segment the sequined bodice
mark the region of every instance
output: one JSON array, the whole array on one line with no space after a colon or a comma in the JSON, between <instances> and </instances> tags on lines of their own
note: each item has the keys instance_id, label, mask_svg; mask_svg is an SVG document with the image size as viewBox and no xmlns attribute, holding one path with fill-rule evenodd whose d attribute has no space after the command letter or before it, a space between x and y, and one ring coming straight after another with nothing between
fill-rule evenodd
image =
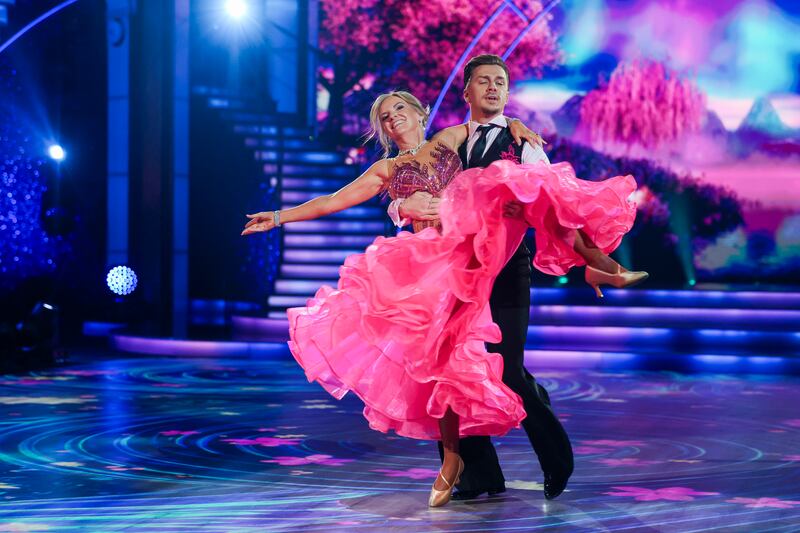
<instances>
[{"instance_id":1,"label":"sequined bodice","mask_svg":"<svg viewBox=\"0 0 800 533\"><path fill-rule=\"evenodd\" d=\"M393 199L405 198L418 191L424 191L438 197L452 179L462 168L458 154L445 145L438 143L428 143L413 159L397 163L392 172L387 194ZM432 221L414 221L414 227L415 231L431 226L438 226L438 220Z\"/></svg>"},{"instance_id":2,"label":"sequined bodice","mask_svg":"<svg viewBox=\"0 0 800 533\"><path fill-rule=\"evenodd\" d=\"M458 154L442 143L436 143L427 150L423 150L413 159L396 164L392 174L388 190L389 194L392 199L407 197L418 191L426 191L437 197L449 182L461 169L461 164Z\"/></svg>"}]
</instances>

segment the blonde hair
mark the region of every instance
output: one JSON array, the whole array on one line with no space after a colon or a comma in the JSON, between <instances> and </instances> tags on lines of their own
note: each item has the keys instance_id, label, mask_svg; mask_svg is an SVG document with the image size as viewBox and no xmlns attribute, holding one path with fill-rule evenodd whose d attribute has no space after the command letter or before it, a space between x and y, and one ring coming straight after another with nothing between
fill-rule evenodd
<instances>
[{"instance_id":1,"label":"blonde hair","mask_svg":"<svg viewBox=\"0 0 800 533\"><path fill-rule=\"evenodd\" d=\"M394 96L402 100L418 112L423 118L421 125L423 129L426 127L430 112L430 106L423 106L421 102L412 94L406 91L392 91L378 96L372 105L370 112L370 129L365 135L365 139L364 144L373 139L377 139L384 149L383 158L388 157L392 147L393 143L383 128L379 110L384 101L388 98Z\"/></svg>"}]
</instances>

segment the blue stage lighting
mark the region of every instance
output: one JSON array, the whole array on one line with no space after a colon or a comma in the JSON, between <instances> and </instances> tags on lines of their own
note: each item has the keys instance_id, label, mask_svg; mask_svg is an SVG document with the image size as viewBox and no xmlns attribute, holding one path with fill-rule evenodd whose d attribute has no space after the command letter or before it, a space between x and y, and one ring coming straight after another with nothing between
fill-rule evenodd
<instances>
[{"instance_id":1,"label":"blue stage lighting","mask_svg":"<svg viewBox=\"0 0 800 533\"><path fill-rule=\"evenodd\" d=\"M64 150L61 146L57 144L53 144L48 147L48 154L50 158L58 162L63 161L66 155Z\"/></svg>"},{"instance_id":2,"label":"blue stage lighting","mask_svg":"<svg viewBox=\"0 0 800 533\"><path fill-rule=\"evenodd\" d=\"M246 13L248 8L247 3L241 0L227 0L225 7L226 10L229 15L230 16L235 19L241 19Z\"/></svg>"},{"instance_id":3,"label":"blue stage lighting","mask_svg":"<svg viewBox=\"0 0 800 533\"><path fill-rule=\"evenodd\" d=\"M114 293L122 296L131 294L136 289L138 280L135 272L127 266L118 266L113 268L108 272L106 280L109 288Z\"/></svg>"}]
</instances>

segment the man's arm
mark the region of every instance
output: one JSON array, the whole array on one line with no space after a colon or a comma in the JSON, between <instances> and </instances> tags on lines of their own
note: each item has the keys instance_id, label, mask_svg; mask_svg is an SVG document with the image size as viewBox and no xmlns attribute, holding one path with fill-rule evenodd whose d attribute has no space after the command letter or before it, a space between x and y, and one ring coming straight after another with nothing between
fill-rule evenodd
<instances>
[{"instance_id":1,"label":"man's arm","mask_svg":"<svg viewBox=\"0 0 800 533\"><path fill-rule=\"evenodd\" d=\"M541 161L551 164L541 145L532 145L527 141L523 148L521 163L526 164L534 164ZM504 205L504 216L510 218L515 218L520 219L524 216L523 205L519 202L515 200L511 200Z\"/></svg>"},{"instance_id":2,"label":"man's arm","mask_svg":"<svg viewBox=\"0 0 800 533\"><path fill-rule=\"evenodd\" d=\"M528 142L524 145L521 159L521 163L526 164L533 164L542 161L551 164L541 145L532 145Z\"/></svg>"},{"instance_id":3,"label":"man's arm","mask_svg":"<svg viewBox=\"0 0 800 533\"><path fill-rule=\"evenodd\" d=\"M445 128L436 133L431 140L441 142L447 146L453 151L457 151L459 146L466 141L469 133L469 129L468 124L460 124L462 125L453 126Z\"/></svg>"}]
</instances>

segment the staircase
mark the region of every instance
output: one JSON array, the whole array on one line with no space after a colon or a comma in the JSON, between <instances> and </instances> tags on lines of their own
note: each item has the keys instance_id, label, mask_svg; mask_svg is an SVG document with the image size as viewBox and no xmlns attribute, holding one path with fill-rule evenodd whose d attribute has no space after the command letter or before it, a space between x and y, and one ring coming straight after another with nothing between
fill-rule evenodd
<instances>
[{"instance_id":1,"label":"staircase","mask_svg":"<svg viewBox=\"0 0 800 533\"><path fill-rule=\"evenodd\" d=\"M360 253L378 236L385 234L387 215L377 196L365 203L317 220L292 223L283 226L283 255L273 292L268 298L269 318L284 318L288 307L303 306L322 284L335 284L340 266L348 255ZM282 209L293 207L319 196L339 190L358 176L359 170L357 166L346 164L344 154L329 149L317 142L308 140L308 136L298 132L285 140L282 153L274 144L275 139L264 135L260 137L248 136L245 142L254 148L257 159L264 162L264 173L273 173L282 157L280 203Z\"/></svg>"},{"instance_id":2,"label":"staircase","mask_svg":"<svg viewBox=\"0 0 800 533\"><path fill-rule=\"evenodd\" d=\"M207 101L209 108L217 108L224 122L229 125L258 164L265 184L275 191L278 201L267 208L288 209L321 195L335 192L359 176L360 166L346 163L346 154L314 138L311 129L289 125L290 121L273 113L258 113L247 110L247 104L236 99L209 91ZM303 306L322 284L335 284L338 277L338 269L348 255L362 252L378 236L391 231L385 206L381 205L380 198L376 197L363 204L317 220L287 224L282 228L281 261L274 279L274 289L267 299L267 313L270 318L285 319L287 307Z\"/></svg>"}]
</instances>

